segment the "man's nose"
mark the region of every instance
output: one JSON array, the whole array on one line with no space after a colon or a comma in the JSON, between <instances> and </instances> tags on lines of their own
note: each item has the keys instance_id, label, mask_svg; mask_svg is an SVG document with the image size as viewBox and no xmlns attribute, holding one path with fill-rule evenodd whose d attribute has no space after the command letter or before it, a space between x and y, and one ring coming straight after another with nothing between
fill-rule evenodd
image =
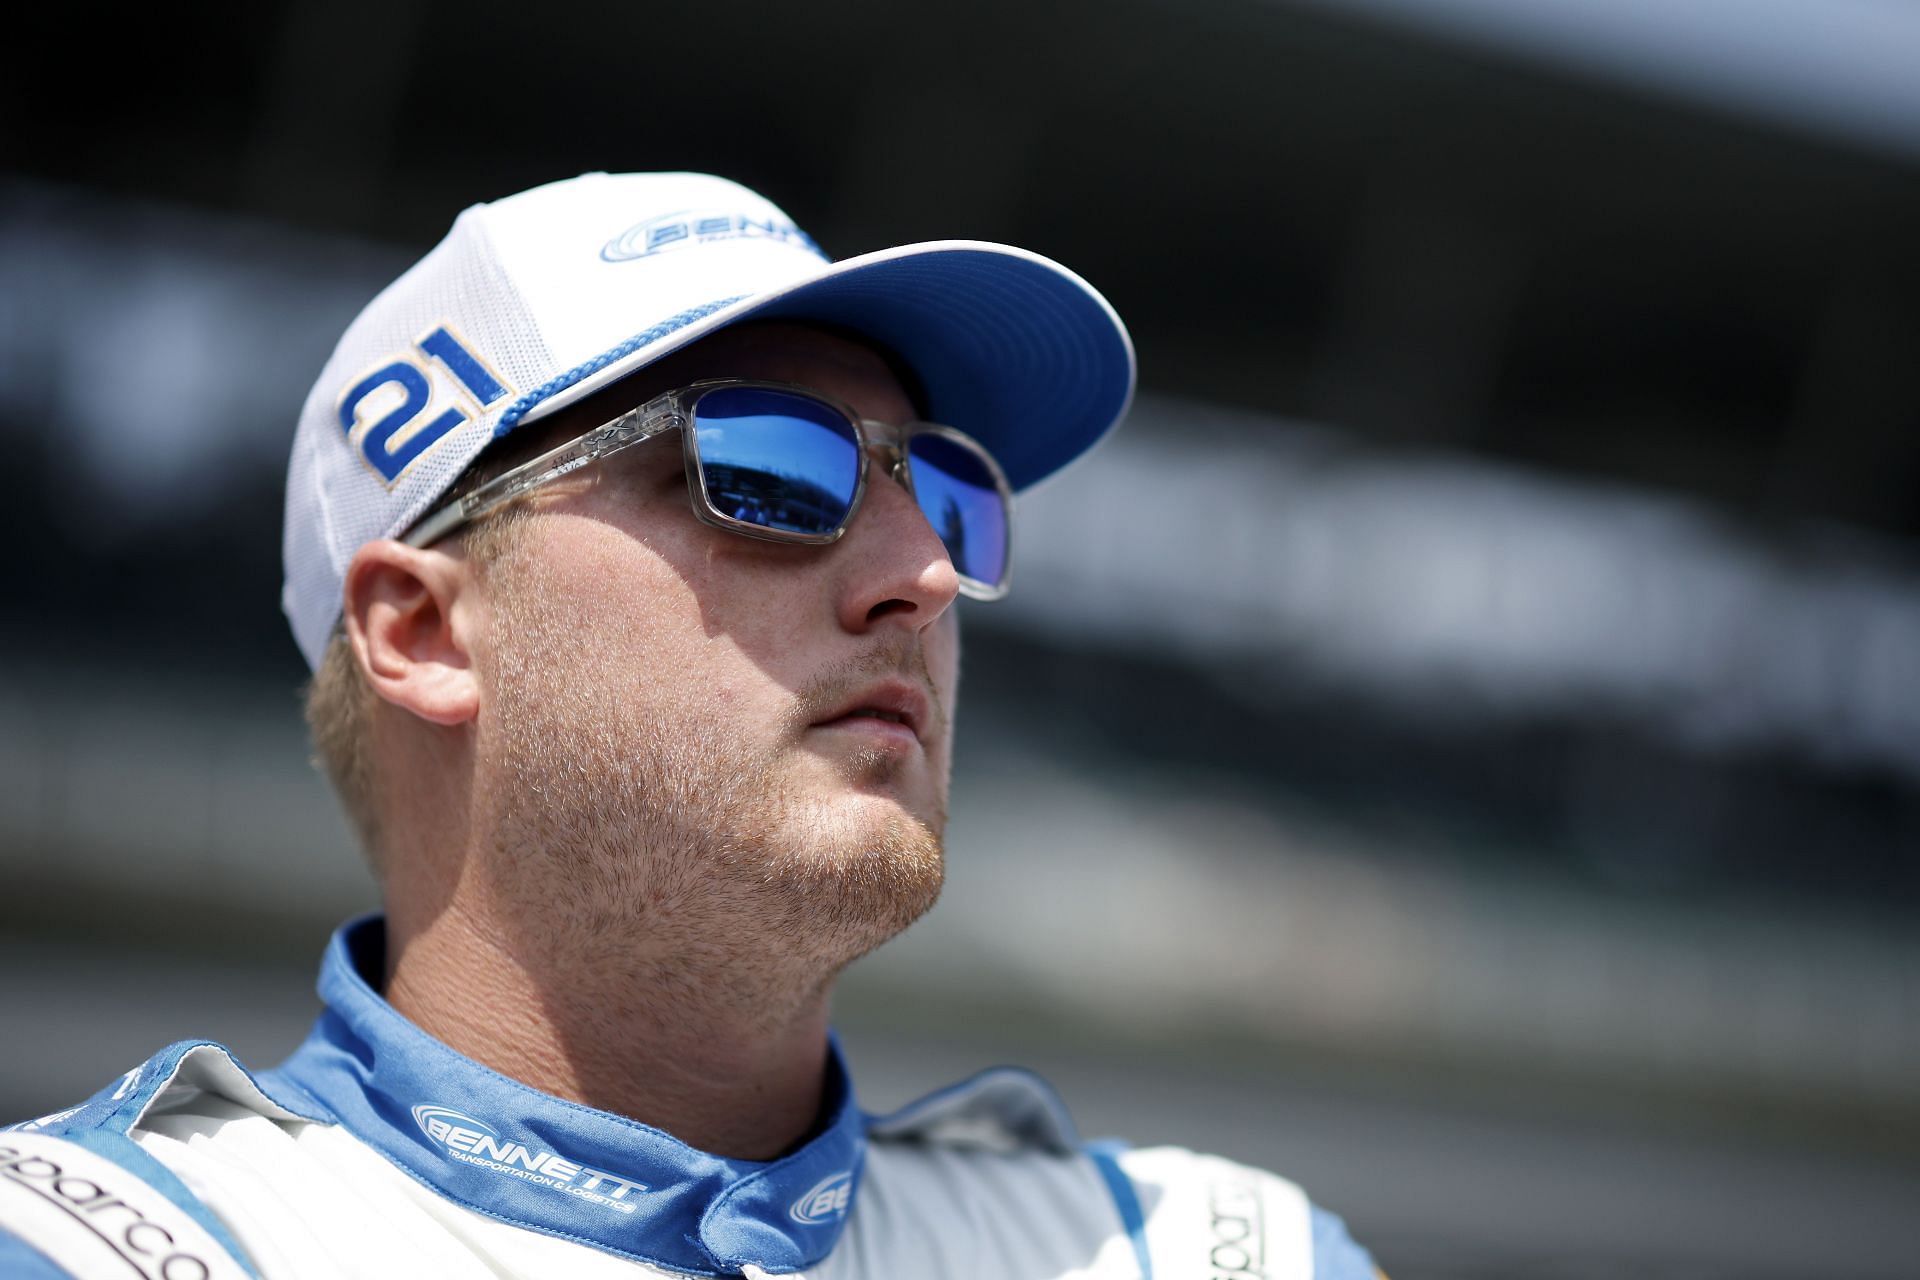
<instances>
[{"instance_id":1,"label":"man's nose","mask_svg":"<svg viewBox=\"0 0 1920 1280\"><path fill-rule=\"evenodd\" d=\"M945 545L908 488L904 457L892 444L876 444L870 447L867 483L861 506L840 542L836 558L843 575L838 608L842 625L852 632L865 632L886 618L916 629L930 625L951 606L960 589L958 575Z\"/></svg>"}]
</instances>

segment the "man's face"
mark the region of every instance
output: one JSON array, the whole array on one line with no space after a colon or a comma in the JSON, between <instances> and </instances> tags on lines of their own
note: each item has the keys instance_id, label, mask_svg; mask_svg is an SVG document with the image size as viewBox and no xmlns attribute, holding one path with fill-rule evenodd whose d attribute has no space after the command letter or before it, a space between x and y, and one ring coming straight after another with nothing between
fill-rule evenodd
<instances>
[{"instance_id":1,"label":"man's face","mask_svg":"<svg viewBox=\"0 0 1920 1280\"><path fill-rule=\"evenodd\" d=\"M692 515L679 438L668 436L639 445L535 497L497 560L485 569L476 809L498 833L496 874L523 905L558 910L582 937L644 923L666 936L751 921L811 940L826 960L849 959L884 940L928 908L939 890L958 657L955 573L934 530L883 464L870 466L865 499L842 539L826 548L773 544L714 529ZM863 417L894 423L915 417L909 397L880 355L857 342L791 324L726 329L567 413L544 435L568 437L658 393L704 377L737 376L798 383L846 401Z\"/></svg>"}]
</instances>

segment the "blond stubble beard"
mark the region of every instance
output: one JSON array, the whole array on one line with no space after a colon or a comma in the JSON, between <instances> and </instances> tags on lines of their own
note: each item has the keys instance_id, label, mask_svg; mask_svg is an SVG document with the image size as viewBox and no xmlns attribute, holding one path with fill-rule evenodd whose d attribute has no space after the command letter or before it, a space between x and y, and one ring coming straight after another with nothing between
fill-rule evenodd
<instances>
[{"instance_id":1,"label":"blond stubble beard","mask_svg":"<svg viewBox=\"0 0 1920 1280\"><path fill-rule=\"evenodd\" d=\"M493 567L496 631L487 681L495 714L483 715L476 747L496 781L493 795L475 798L490 809L499 883L512 899L556 927L551 945L605 962L633 946L654 954L670 950L688 965L743 945L826 978L910 925L932 906L942 887L944 807L925 822L893 804L833 805L830 797L801 794L779 765L794 748L791 724L770 748L752 749L717 718L621 696L619 656L598 656L551 610L522 604L542 597L501 579L512 575L506 562ZM860 752L844 760L844 776L869 795L899 767L898 758L884 752ZM824 686L848 682L856 674L845 669L821 675Z\"/></svg>"}]
</instances>

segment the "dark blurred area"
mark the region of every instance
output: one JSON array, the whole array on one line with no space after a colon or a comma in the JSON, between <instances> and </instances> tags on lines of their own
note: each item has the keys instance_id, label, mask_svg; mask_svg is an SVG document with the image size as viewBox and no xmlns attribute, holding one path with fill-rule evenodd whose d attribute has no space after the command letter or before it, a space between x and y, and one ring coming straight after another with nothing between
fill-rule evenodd
<instances>
[{"instance_id":1,"label":"dark blurred area","mask_svg":"<svg viewBox=\"0 0 1920 1280\"><path fill-rule=\"evenodd\" d=\"M1532 6L1506 0L701 7L288 2L28 14L0 106L0 438L20 480L0 516L13 555L0 578L0 942L8 1023L37 1029L51 1065L0 1073L7 1119L73 1099L172 1037L216 1033L271 1061L311 1013L304 975L331 923L373 898L304 749L295 694L306 673L278 611L281 480L298 406L345 322L472 203L586 170L707 169L763 190L836 257L926 238L998 239L1058 257L1104 291L1131 326L1142 357L1141 402L1109 447L1027 498L1008 604L972 610L948 902L850 980L842 1018L876 1106L1004 1056L1053 1071L1089 1128L1192 1143L1276 1167L1347 1217L1395 1277L1907 1275L1920 1164L1920 236L1920 10L1872 1Z\"/></svg>"}]
</instances>

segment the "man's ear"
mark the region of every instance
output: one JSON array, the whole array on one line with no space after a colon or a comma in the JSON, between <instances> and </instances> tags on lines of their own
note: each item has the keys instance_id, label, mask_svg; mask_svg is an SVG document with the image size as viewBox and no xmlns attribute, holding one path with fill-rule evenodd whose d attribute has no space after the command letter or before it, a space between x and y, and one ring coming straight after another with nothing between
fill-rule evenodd
<instances>
[{"instance_id":1,"label":"man's ear","mask_svg":"<svg viewBox=\"0 0 1920 1280\"><path fill-rule=\"evenodd\" d=\"M479 689L471 658L477 587L468 562L460 555L411 547L390 538L362 544L351 561L345 578L344 623L356 660L369 684L382 699L436 725L452 726L472 720L479 710Z\"/></svg>"}]
</instances>

